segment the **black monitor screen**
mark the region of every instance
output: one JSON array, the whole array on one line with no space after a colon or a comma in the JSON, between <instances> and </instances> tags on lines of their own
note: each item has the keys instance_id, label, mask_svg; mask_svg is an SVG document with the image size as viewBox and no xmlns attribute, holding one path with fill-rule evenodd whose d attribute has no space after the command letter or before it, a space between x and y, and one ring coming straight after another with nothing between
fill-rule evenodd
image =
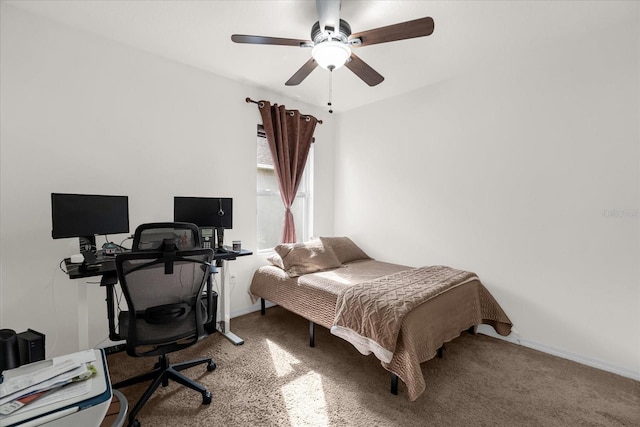
<instances>
[{"instance_id":1,"label":"black monitor screen","mask_svg":"<svg viewBox=\"0 0 640 427\"><path fill-rule=\"evenodd\" d=\"M215 228L232 229L232 198L216 198L194 197L174 197L174 221L179 222L186 222L195 224L200 228Z\"/></svg>"},{"instance_id":2,"label":"black monitor screen","mask_svg":"<svg viewBox=\"0 0 640 427\"><path fill-rule=\"evenodd\" d=\"M52 235L53 239L76 237L84 237L110 234L129 233L128 196L92 195L51 193L52 217Z\"/></svg>"}]
</instances>

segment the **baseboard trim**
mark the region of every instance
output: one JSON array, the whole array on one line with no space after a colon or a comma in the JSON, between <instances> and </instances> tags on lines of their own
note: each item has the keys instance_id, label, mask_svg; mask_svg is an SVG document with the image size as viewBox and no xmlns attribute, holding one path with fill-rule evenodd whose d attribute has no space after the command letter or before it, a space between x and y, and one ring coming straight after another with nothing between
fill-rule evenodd
<instances>
[{"instance_id":1,"label":"baseboard trim","mask_svg":"<svg viewBox=\"0 0 640 427\"><path fill-rule=\"evenodd\" d=\"M255 306L251 306L246 308L242 310L235 311L231 313L231 320L235 317L243 316L246 314L252 313L255 311L260 311L260 305L256 308ZM271 307L276 304L269 305L269 301L266 301L266 305L267 307Z\"/></svg>"},{"instance_id":2,"label":"baseboard trim","mask_svg":"<svg viewBox=\"0 0 640 427\"><path fill-rule=\"evenodd\" d=\"M582 355L562 350L533 341L521 338L517 333L512 333L505 337L497 334L493 328L487 325L479 325L477 332L489 336L506 341L549 354L565 359L598 369L616 374L628 378L635 380L640 381L640 371L637 371L615 365Z\"/></svg>"},{"instance_id":3,"label":"baseboard trim","mask_svg":"<svg viewBox=\"0 0 640 427\"><path fill-rule=\"evenodd\" d=\"M236 311L231 312L230 316L232 320L232 318L255 312L260 310L260 306L258 305L256 306L252 306ZM269 301L265 301L265 305L267 308L272 307L277 305Z\"/></svg>"}]
</instances>

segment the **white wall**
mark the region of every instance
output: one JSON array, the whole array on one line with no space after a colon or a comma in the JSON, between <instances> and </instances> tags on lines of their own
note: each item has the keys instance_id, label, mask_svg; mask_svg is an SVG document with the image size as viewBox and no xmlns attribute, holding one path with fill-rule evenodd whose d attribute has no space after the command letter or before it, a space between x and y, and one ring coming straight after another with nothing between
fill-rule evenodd
<instances>
[{"instance_id":1,"label":"white wall","mask_svg":"<svg viewBox=\"0 0 640 427\"><path fill-rule=\"evenodd\" d=\"M451 80L341 115L338 122L336 148L336 234L349 234L374 258L416 266L442 263L476 272L512 319L522 343L640 379L640 330L639 215L640 202L639 133L640 108L639 24L637 15L624 25L574 39L558 40L544 49L506 57L498 63L486 63Z\"/></svg>"},{"instance_id":2,"label":"white wall","mask_svg":"<svg viewBox=\"0 0 640 427\"><path fill-rule=\"evenodd\" d=\"M47 353L52 356L74 350L85 331L91 347L107 337L103 288L68 279L57 267L61 259L76 252L77 241L50 239L50 192L128 194L132 227L143 222L171 219L173 195L234 196L234 229L226 235L255 250L255 125L260 119L255 105L244 104L244 97L271 99L309 112L326 120L316 131L314 235L329 234L334 233L350 235L376 258L410 265L445 264L476 271L513 320L522 343L640 378L639 168L640 108L638 21L579 39L558 41L546 49L478 67L459 77L404 96L327 119L325 112L240 84L61 26L2 4L0 31L0 327L21 330L32 328L47 334ZM232 293L232 313L243 313L252 308L245 292L253 270L264 261L257 255L230 264L238 283ZM88 318L78 319L78 302L87 299ZM632 214L626 217L604 216L603 212L617 209Z\"/></svg>"},{"instance_id":3,"label":"white wall","mask_svg":"<svg viewBox=\"0 0 640 427\"><path fill-rule=\"evenodd\" d=\"M77 239L51 239L50 192L71 192L95 194L121 194L129 196L131 233L139 223L172 220L174 195L234 197L234 229L226 232L226 240L241 239L245 248L256 250L256 124L261 121L256 105L245 103L244 98L267 99L323 118L324 112L243 84L237 83L53 23L2 3L0 77L1 108L0 299L0 327L21 331L31 328L46 334L48 357L76 350L84 338L90 348L107 337L104 289L81 280L70 280L58 267L61 260L77 252ZM325 123L316 128L315 172L323 171L322 178L316 177L315 232L329 235L333 229L333 124L325 118ZM230 263L229 273L237 277L231 300L232 315L252 310L247 291L253 270L265 261L255 254ZM118 243L127 236L109 236ZM87 307L77 306L87 300Z\"/></svg>"}]
</instances>

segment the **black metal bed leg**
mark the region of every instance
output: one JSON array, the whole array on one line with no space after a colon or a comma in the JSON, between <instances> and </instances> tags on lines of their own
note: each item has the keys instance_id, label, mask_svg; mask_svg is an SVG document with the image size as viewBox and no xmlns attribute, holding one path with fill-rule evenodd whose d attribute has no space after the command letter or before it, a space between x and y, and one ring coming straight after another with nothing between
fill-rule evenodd
<instances>
[{"instance_id":1,"label":"black metal bed leg","mask_svg":"<svg viewBox=\"0 0 640 427\"><path fill-rule=\"evenodd\" d=\"M398 395L398 377L396 374L392 373L391 374L391 386L390 390L392 394L397 395Z\"/></svg>"},{"instance_id":2,"label":"black metal bed leg","mask_svg":"<svg viewBox=\"0 0 640 427\"><path fill-rule=\"evenodd\" d=\"M261 315L265 315L266 314L265 299L263 298L260 299L261 305Z\"/></svg>"},{"instance_id":3,"label":"black metal bed leg","mask_svg":"<svg viewBox=\"0 0 640 427\"><path fill-rule=\"evenodd\" d=\"M309 323L309 331L310 347L315 347L315 323L311 321Z\"/></svg>"},{"instance_id":4,"label":"black metal bed leg","mask_svg":"<svg viewBox=\"0 0 640 427\"><path fill-rule=\"evenodd\" d=\"M441 359L442 359L444 354L445 348L445 347L443 344L437 351L437 357Z\"/></svg>"},{"instance_id":5,"label":"black metal bed leg","mask_svg":"<svg viewBox=\"0 0 640 427\"><path fill-rule=\"evenodd\" d=\"M475 335L477 331L477 325L473 325L466 331L470 334Z\"/></svg>"}]
</instances>

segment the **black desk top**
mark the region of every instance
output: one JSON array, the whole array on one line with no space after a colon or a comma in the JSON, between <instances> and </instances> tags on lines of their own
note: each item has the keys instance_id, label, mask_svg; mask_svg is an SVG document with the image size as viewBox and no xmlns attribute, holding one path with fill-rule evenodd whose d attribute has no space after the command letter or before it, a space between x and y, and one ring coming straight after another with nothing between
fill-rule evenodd
<instances>
[{"instance_id":1,"label":"black desk top","mask_svg":"<svg viewBox=\"0 0 640 427\"><path fill-rule=\"evenodd\" d=\"M242 249L238 252L229 251L225 252L221 252L215 251L214 254L214 260L234 260L238 257L246 256L248 255L252 255L251 251L244 249Z\"/></svg>"},{"instance_id":2,"label":"black desk top","mask_svg":"<svg viewBox=\"0 0 640 427\"><path fill-rule=\"evenodd\" d=\"M68 257L64 259L66 270L70 279L74 279L81 278L98 276L110 273L116 271L115 261L115 257L112 256L108 258L98 258L96 262L87 268L83 269L82 267L82 263L72 263Z\"/></svg>"},{"instance_id":3,"label":"black desk top","mask_svg":"<svg viewBox=\"0 0 640 427\"><path fill-rule=\"evenodd\" d=\"M98 257L96 263L85 269L81 268L82 264L80 263L71 263L70 258L64 258L65 267L70 279L74 279L99 276L109 274L116 274L115 255L107 256L107 255ZM214 259L217 264L225 260L229 261L234 260L238 257L253 255L252 251L241 249L240 252L235 252L231 251L225 252L214 252Z\"/></svg>"}]
</instances>

